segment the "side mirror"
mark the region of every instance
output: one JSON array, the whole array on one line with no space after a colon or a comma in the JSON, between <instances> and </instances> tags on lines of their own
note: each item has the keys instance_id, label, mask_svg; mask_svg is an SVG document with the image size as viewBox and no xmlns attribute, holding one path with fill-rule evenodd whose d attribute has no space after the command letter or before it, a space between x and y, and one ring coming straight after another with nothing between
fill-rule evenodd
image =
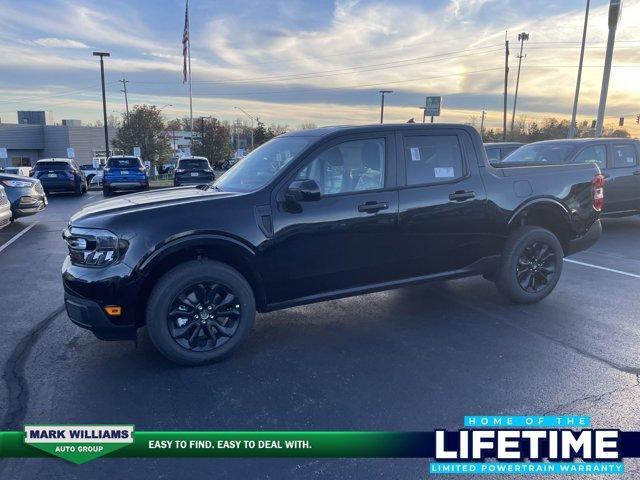
<instances>
[{"instance_id":1,"label":"side mirror","mask_svg":"<svg viewBox=\"0 0 640 480\"><path fill-rule=\"evenodd\" d=\"M302 180L295 180L290 184L285 193L285 198L288 202L292 202L294 203L316 201L320 200L321 196L320 188L315 180L309 179Z\"/></svg>"}]
</instances>

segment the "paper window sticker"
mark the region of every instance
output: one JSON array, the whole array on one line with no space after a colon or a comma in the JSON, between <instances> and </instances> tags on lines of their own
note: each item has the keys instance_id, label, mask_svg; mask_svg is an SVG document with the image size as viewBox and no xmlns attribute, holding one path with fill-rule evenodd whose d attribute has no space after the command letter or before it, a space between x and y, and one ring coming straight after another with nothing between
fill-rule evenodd
<instances>
[{"instance_id":1,"label":"paper window sticker","mask_svg":"<svg viewBox=\"0 0 640 480\"><path fill-rule=\"evenodd\" d=\"M454 168L452 167L438 167L434 168L434 174L436 178L453 178L454 176Z\"/></svg>"},{"instance_id":2,"label":"paper window sticker","mask_svg":"<svg viewBox=\"0 0 640 480\"><path fill-rule=\"evenodd\" d=\"M410 149L412 162L413 161L419 161L421 160L419 148L415 147L411 147Z\"/></svg>"}]
</instances>

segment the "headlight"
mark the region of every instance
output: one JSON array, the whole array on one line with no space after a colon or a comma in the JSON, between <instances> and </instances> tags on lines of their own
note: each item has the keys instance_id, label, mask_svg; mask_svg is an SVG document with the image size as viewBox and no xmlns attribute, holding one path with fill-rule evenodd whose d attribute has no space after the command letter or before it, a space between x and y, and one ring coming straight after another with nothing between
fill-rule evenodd
<instances>
[{"instance_id":1,"label":"headlight","mask_svg":"<svg viewBox=\"0 0 640 480\"><path fill-rule=\"evenodd\" d=\"M22 188L25 187L29 187L33 185L33 182L22 181L18 180L2 180L2 182L5 186Z\"/></svg>"},{"instance_id":2,"label":"headlight","mask_svg":"<svg viewBox=\"0 0 640 480\"><path fill-rule=\"evenodd\" d=\"M119 238L114 234L107 230L70 227L62 233L68 247L70 259L73 264L94 267L103 267L113 263L124 254L128 246L128 242Z\"/></svg>"}]
</instances>

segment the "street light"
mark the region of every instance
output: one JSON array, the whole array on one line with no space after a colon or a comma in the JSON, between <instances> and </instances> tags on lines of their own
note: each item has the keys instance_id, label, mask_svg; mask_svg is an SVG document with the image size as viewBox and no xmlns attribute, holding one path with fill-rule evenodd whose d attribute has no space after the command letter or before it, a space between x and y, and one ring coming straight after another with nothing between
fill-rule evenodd
<instances>
[{"instance_id":1,"label":"street light","mask_svg":"<svg viewBox=\"0 0 640 480\"><path fill-rule=\"evenodd\" d=\"M602 135L604 118L609 82L615 37L617 25L619 21L622 5L622 0L611 0L609 8L608 23L609 32L608 36L602 85L596 126L595 137L599 137Z\"/></svg>"},{"instance_id":2,"label":"street light","mask_svg":"<svg viewBox=\"0 0 640 480\"><path fill-rule=\"evenodd\" d=\"M254 145L254 117L247 113L244 109L240 107L234 106L234 109L240 110L242 112L249 118L251 119L251 148L253 151Z\"/></svg>"},{"instance_id":3,"label":"street light","mask_svg":"<svg viewBox=\"0 0 640 480\"><path fill-rule=\"evenodd\" d=\"M93 52L93 56L97 56L100 57L101 82L102 88L103 115L104 127L105 144L105 148L107 159L110 155L109 144L108 136L107 117L106 99L105 86L104 69L104 65L103 58L111 55L107 52Z\"/></svg>"},{"instance_id":4,"label":"street light","mask_svg":"<svg viewBox=\"0 0 640 480\"><path fill-rule=\"evenodd\" d=\"M576 84L572 113L571 123L568 130L568 138L573 138L576 133L576 119L578 104L581 80L584 56L589 13L590 0L587 0L585 13L581 47Z\"/></svg>"},{"instance_id":5,"label":"street light","mask_svg":"<svg viewBox=\"0 0 640 480\"><path fill-rule=\"evenodd\" d=\"M389 90L382 90L378 92L381 94L381 106L380 117L380 121L381 125L383 123L384 107L384 102L385 94L389 93L393 93L393 91Z\"/></svg>"}]
</instances>

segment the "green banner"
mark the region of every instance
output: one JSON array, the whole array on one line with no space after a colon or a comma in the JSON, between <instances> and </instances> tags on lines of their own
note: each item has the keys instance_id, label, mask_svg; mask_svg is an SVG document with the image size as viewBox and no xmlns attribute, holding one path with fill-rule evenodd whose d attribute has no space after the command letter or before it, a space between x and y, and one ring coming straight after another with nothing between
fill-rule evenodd
<instances>
[{"instance_id":1,"label":"green banner","mask_svg":"<svg viewBox=\"0 0 640 480\"><path fill-rule=\"evenodd\" d=\"M324 432L295 431L275 432L264 431L244 432L205 431L169 432L133 431L133 427L111 426L27 426L24 431L0 432L0 458L17 457L36 457L57 456L75 463L82 463L98 457L271 457L380 458L425 456L427 445L421 442L423 433L399 432ZM113 433L129 428L131 438L104 438L105 432Z\"/></svg>"}]
</instances>

